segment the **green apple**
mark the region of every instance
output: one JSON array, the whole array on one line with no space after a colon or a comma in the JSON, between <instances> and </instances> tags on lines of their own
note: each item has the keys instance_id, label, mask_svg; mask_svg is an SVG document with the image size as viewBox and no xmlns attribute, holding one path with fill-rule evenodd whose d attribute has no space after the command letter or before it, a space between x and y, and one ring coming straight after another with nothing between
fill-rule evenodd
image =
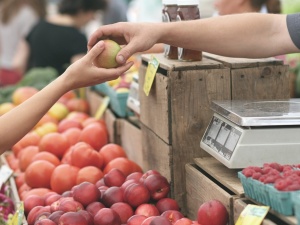
<instances>
[{"instance_id":1,"label":"green apple","mask_svg":"<svg viewBox=\"0 0 300 225\"><path fill-rule=\"evenodd\" d=\"M105 68L114 68L118 66L118 64L116 61L116 57L121 48L119 44L112 40L103 40L105 45L105 47L103 51L97 56L94 62L94 65L98 67Z\"/></svg>"}]
</instances>

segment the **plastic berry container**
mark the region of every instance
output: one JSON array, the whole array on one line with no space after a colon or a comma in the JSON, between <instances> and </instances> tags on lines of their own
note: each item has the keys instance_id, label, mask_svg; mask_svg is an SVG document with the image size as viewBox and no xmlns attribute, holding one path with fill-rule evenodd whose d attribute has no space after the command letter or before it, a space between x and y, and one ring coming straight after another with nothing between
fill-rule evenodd
<instances>
[{"instance_id":1,"label":"plastic berry container","mask_svg":"<svg viewBox=\"0 0 300 225\"><path fill-rule=\"evenodd\" d=\"M278 190L274 187L273 186L269 186L269 191L270 205L272 209L286 216L290 216L294 215L294 203L292 199L294 197L295 193L300 193L300 191L286 191L288 192Z\"/></svg>"}]
</instances>

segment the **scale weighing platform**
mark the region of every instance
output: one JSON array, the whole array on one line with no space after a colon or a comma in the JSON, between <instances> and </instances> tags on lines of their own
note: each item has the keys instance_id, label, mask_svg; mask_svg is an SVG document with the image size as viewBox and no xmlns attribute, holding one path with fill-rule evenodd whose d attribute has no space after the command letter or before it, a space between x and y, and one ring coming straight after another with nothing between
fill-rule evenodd
<instances>
[{"instance_id":1,"label":"scale weighing platform","mask_svg":"<svg viewBox=\"0 0 300 225\"><path fill-rule=\"evenodd\" d=\"M240 100L216 101L212 102L211 109L215 112L204 134L199 146L229 168L237 169L249 166L263 166L264 163L277 162L281 164L300 164L300 99L292 99L285 101L244 101Z\"/></svg>"}]
</instances>

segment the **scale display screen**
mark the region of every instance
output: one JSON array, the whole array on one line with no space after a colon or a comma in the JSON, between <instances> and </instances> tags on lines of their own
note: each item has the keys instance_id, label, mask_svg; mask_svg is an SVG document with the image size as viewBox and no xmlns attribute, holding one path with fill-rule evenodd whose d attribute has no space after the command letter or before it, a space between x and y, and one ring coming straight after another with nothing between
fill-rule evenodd
<instances>
[{"instance_id":1,"label":"scale display screen","mask_svg":"<svg viewBox=\"0 0 300 225\"><path fill-rule=\"evenodd\" d=\"M203 138L202 142L209 146L212 149L217 152L221 155L229 161L231 157L240 138L242 134L243 133L239 130L238 130L229 124L228 124L219 118L215 116L213 116L213 117L203 137Z\"/></svg>"}]
</instances>

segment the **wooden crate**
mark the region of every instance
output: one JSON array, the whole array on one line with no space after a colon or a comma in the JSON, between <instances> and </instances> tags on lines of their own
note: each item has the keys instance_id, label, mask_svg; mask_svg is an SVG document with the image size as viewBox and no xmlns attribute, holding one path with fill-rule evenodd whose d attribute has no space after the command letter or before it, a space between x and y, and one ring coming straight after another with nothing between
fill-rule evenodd
<instances>
[{"instance_id":1,"label":"wooden crate","mask_svg":"<svg viewBox=\"0 0 300 225\"><path fill-rule=\"evenodd\" d=\"M121 119L119 123L117 123L118 129L117 127L118 134L120 138L120 144L125 150L128 158L140 165L144 172L145 170L146 172L146 168L144 164L144 160L142 146L142 132L140 128L131 122L125 119Z\"/></svg>"},{"instance_id":2,"label":"wooden crate","mask_svg":"<svg viewBox=\"0 0 300 225\"><path fill-rule=\"evenodd\" d=\"M143 159L143 163L145 170L153 169L159 171L162 175L166 177L171 184L171 197L177 200L177 201L181 199L181 196L177 195L174 195L174 180L171 179L172 175L171 172L173 171L172 166L171 154L172 150L171 146L167 144L161 139L153 132L149 128L142 124L140 124L142 133L142 143Z\"/></svg>"},{"instance_id":3,"label":"wooden crate","mask_svg":"<svg viewBox=\"0 0 300 225\"><path fill-rule=\"evenodd\" d=\"M206 157L202 158L195 158L194 162L198 167L199 171L205 174L206 178L223 188L218 190L223 194L225 190L232 195L232 206L230 215L232 216L232 224L235 224L240 214L247 204L261 205L259 203L245 197L243 188L240 180L237 175L238 170L234 169L230 169L225 166L213 157ZM286 225L296 225L297 221L296 217L292 216L285 216L270 209L268 215L264 221L263 225L271 225L275 224ZM193 215L197 209L197 205L193 201L193 197L192 193L188 190L190 184L187 182L187 201L188 215ZM205 193L201 195L218 196L217 194L212 194L209 190ZM195 176L190 178L191 183L193 179L197 179ZM189 198L189 192L192 195Z\"/></svg>"},{"instance_id":4,"label":"wooden crate","mask_svg":"<svg viewBox=\"0 0 300 225\"><path fill-rule=\"evenodd\" d=\"M142 128L142 131L152 132L154 134L144 134L142 141L145 160L149 160L148 164L149 168L155 167L160 168L165 167L169 164L169 172L174 195L179 201L180 206L184 208L185 198L185 164L192 162L194 158L209 156L206 152L200 148L200 140L206 129L213 114L210 105L213 100L248 99L289 99L289 84L287 68L281 61L272 58L268 59L253 60L215 57L211 54L210 57L205 56L201 62L182 62L175 60L168 60L161 54L154 54L160 63L149 96L145 95L143 88L139 88L139 93L141 113L140 118L141 122L147 129ZM148 63L151 59L151 55L142 55L142 64L139 71L139 86L143 87ZM166 146L166 151L162 153L159 149L161 145ZM153 142L149 136L155 137L159 141ZM164 154L168 154L166 159ZM160 159L162 156L165 160Z\"/></svg>"},{"instance_id":5,"label":"wooden crate","mask_svg":"<svg viewBox=\"0 0 300 225\"><path fill-rule=\"evenodd\" d=\"M233 221L232 206L234 197L232 193L220 186L212 180L202 171L194 164L186 164L186 179L187 201L187 207L188 211L187 213L187 217L193 220L197 220L197 212L201 204L207 201L215 199L219 200L226 208L229 215L229 225L234 225Z\"/></svg>"}]
</instances>

